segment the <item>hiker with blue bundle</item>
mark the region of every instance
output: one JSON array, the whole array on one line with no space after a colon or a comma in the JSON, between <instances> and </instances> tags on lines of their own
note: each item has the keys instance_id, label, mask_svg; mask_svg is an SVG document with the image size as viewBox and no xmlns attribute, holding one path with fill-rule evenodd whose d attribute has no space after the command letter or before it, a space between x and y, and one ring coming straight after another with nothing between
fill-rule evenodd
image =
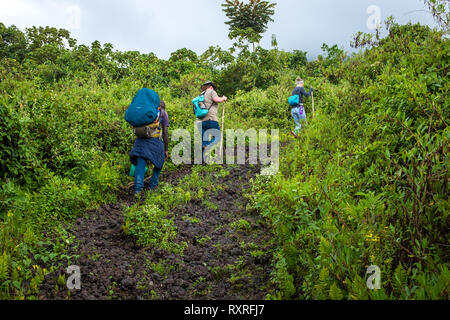
<instances>
[{"instance_id":1,"label":"hiker with blue bundle","mask_svg":"<svg viewBox=\"0 0 450 320\"><path fill-rule=\"evenodd\" d=\"M290 132L297 138L301 130L302 126L302 122L306 120L306 113L304 107L303 101L303 97L309 97L313 92L313 88L310 88L310 90L308 93L304 88L304 82L299 76L296 80L297 86L293 91L291 97L289 97L289 104L291 107L291 113L293 117L296 126L295 131Z\"/></svg>"},{"instance_id":2,"label":"hiker with blue bundle","mask_svg":"<svg viewBox=\"0 0 450 320\"><path fill-rule=\"evenodd\" d=\"M143 88L136 94L125 115L125 119L133 128L136 138L130 157L131 162L135 168L134 172L135 182L135 195L140 195L144 187L144 180L147 169L148 170L147 166L153 165L154 167L149 186L149 190L155 190L159 183L159 177L163 167L164 163L168 158L168 149L169 141L168 136L169 118L165 108L165 103L161 100L156 92L147 88Z\"/></svg>"},{"instance_id":3,"label":"hiker with blue bundle","mask_svg":"<svg viewBox=\"0 0 450 320\"><path fill-rule=\"evenodd\" d=\"M223 103L227 101L227 96L219 97L216 91L217 87L213 82L207 81L201 86L202 94L193 100L192 101L194 114L199 121L198 126L201 135L202 147L202 163L206 164L205 152L221 141L221 137L220 136L221 130L218 117L219 103ZM208 137L211 133L212 138Z\"/></svg>"}]
</instances>

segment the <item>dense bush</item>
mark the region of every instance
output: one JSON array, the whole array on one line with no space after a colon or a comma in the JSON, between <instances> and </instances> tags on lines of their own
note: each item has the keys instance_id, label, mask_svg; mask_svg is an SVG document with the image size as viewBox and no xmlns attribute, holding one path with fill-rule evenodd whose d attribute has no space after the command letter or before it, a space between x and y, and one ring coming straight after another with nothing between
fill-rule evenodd
<instances>
[{"instance_id":1,"label":"dense bush","mask_svg":"<svg viewBox=\"0 0 450 320\"><path fill-rule=\"evenodd\" d=\"M299 142L288 145L282 155L281 173L272 180L259 180L254 183L253 204L271 223L276 235L277 250L273 278L280 288L279 294L271 298L332 299L447 299L449 292L448 249L448 154L449 132L447 127L449 79L444 65L448 64L449 42L440 33L415 25L395 26L390 30L390 35L377 46L343 63L336 72L346 74L340 81L341 87L326 99L338 98L339 106L321 108L318 116L302 134ZM382 289L370 291L366 285L366 270L372 264L381 268Z\"/></svg>"},{"instance_id":2,"label":"dense bush","mask_svg":"<svg viewBox=\"0 0 450 320\"><path fill-rule=\"evenodd\" d=\"M158 247L167 250L177 252L183 249L182 247L174 246L172 243L176 236L176 228L172 219L168 216L167 212L163 211L153 204L142 206L141 207L138 202L135 206L128 208L125 212L125 219L124 230L126 234L137 237L137 244L146 247Z\"/></svg>"}]
</instances>

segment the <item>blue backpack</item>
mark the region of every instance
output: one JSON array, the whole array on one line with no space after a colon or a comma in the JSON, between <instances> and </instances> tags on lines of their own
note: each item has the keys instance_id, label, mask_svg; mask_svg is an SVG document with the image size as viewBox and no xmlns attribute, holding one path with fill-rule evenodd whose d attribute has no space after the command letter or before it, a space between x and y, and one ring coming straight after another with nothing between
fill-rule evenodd
<instances>
[{"instance_id":1,"label":"blue backpack","mask_svg":"<svg viewBox=\"0 0 450 320\"><path fill-rule=\"evenodd\" d=\"M141 127L146 126L153 123L158 119L160 104L160 98L156 92L147 88L142 88L136 95L133 99L130 105L125 114L125 119L131 126L136 127Z\"/></svg>"},{"instance_id":2,"label":"blue backpack","mask_svg":"<svg viewBox=\"0 0 450 320\"><path fill-rule=\"evenodd\" d=\"M202 119L208 115L210 108L209 109L206 107L205 100L205 93L207 92L203 92L201 95L192 100L193 108L194 113L197 119Z\"/></svg>"},{"instance_id":3,"label":"blue backpack","mask_svg":"<svg viewBox=\"0 0 450 320\"><path fill-rule=\"evenodd\" d=\"M299 106L300 102L300 100L299 102L300 98L299 95L295 95L290 97L289 96L288 102L289 100L289 105L293 107L295 107Z\"/></svg>"}]
</instances>

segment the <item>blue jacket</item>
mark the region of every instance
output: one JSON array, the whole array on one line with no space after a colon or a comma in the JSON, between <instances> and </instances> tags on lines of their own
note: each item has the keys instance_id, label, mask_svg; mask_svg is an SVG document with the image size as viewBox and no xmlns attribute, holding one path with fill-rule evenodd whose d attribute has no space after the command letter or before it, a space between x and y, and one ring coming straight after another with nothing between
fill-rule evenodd
<instances>
[{"instance_id":1,"label":"blue jacket","mask_svg":"<svg viewBox=\"0 0 450 320\"><path fill-rule=\"evenodd\" d=\"M299 95L299 105L303 105L303 96L309 97L313 91L312 87L309 92L308 94L304 88L305 87L297 87L293 90L292 95Z\"/></svg>"},{"instance_id":2,"label":"blue jacket","mask_svg":"<svg viewBox=\"0 0 450 320\"><path fill-rule=\"evenodd\" d=\"M132 150L130 154L130 160L133 165L137 165L137 157L143 158L152 163L157 169L162 169L165 161L164 143L158 138L152 138L148 139L138 138L135 142Z\"/></svg>"}]
</instances>

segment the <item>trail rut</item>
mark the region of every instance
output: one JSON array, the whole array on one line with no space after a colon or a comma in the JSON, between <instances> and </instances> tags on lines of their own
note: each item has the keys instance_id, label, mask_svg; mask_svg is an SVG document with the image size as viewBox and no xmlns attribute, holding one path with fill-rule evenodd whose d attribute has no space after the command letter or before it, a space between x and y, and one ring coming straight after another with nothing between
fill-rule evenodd
<instances>
[{"instance_id":1,"label":"trail rut","mask_svg":"<svg viewBox=\"0 0 450 320\"><path fill-rule=\"evenodd\" d=\"M246 199L243 195L249 186L249 180L260 172L260 166L246 166L223 167L230 171L228 176L217 178L216 183L223 184L223 190L209 199L213 206L207 206L199 200L194 200L176 209L173 216L177 231L176 243L184 241L188 244L182 255L173 254L157 248L146 249L138 247L134 238L124 234L122 228L124 220L123 210L134 203L132 188L120 191L117 204L102 205L97 211L90 213L88 217L78 219L69 231L73 233L76 239L70 253L80 256L73 264L79 266L81 271L81 290L73 290L69 292L65 286L58 285L58 275L65 274L65 270L61 269L46 276L40 292L41 299L103 300L110 299L138 300L145 299L183 300L212 299L216 300L225 299L238 300L263 299L270 290L271 257L270 232L261 217L256 213L246 210ZM176 185L183 177L191 172L192 167L184 166L173 172L163 173L160 180ZM246 221L242 229L238 226ZM185 220L186 215L192 220Z\"/></svg>"}]
</instances>

